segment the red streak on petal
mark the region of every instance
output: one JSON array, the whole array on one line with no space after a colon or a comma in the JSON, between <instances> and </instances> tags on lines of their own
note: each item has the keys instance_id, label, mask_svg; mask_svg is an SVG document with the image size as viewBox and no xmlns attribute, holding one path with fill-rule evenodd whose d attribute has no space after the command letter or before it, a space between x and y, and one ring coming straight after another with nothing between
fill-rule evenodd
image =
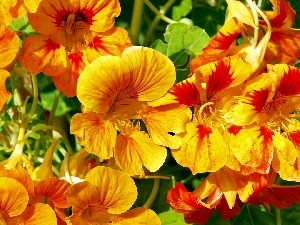
<instances>
[{"instance_id":1,"label":"red streak on petal","mask_svg":"<svg viewBox=\"0 0 300 225\"><path fill-rule=\"evenodd\" d=\"M228 61L226 62L225 60L221 60L216 62L216 70L214 71L212 71L212 73L209 77L207 84L207 100L209 100L218 92L224 89L229 86L229 85L234 79L233 80L232 75L230 72L230 65Z\"/></svg>"},{"instance_id":2,"label":"red streak on petal","mask_svg":"<svg viewBox=\"0 0 300 225\"><path fill-rule=\"evenodd\" d=\"M239 126L233 125L229 127L228 130L229 133L235 135L236 136L242 128L242 126Z\"/></svg>"},{"instance_id":3,"label":"red streak on petal","mask_svg":"<svg viewBox=\"0 0 300 225\"><path fill-rule=\"evenodd\" d=\"M78 52L76 53L75 53L68 55L68 57L73 65L74 65L76 70L80 69L80 65L83 61L82 58L83 54L82 52Z\"/></svg>"},{"instance_id":4,"label":"red streak on petal","mask_svg":"<svg viewBox=\"0 0 300 225\"><path fill-rule=\"evenodd\" d=\"M207 136L212 133L212 132L211 128L205 126L201 124L200 124L197 126L198 130L199 139L202 140Z\"/></svg>"},{"instance_id":5,"label":"red streak on petal","mask_svg":"<svg viewBox=\"0 0 300 225\"><path fill-rule=\"evenodd\" d=\"M293 142L294 145L299 148L300 146L300 131L295 131L288 134L289 139Z\"/></svg>"},{"instance_id":6,"label":"red streak on petal","mask_svg":"<svg viewBox=\"0 0 300 225\"><path fill-rule=\"evenodd\" d=\"M200 99L200 95L198 90L195 84L187 81L183 81L183 82L176 84L170 89L169 93L175 96L177 101L181 104L183 104L190 107L192 106L199 105L201 104Z\"/></svg>"},{"instance_id":7,"label":"red streak on petal","mask_svg":"<svg viewBox=\"0 0 300 225\"><path fill-rule=\"evenodd\" d=\"M264 147L268 146L271 142L272 144L272 136L274 135L273 131L268 129L265 127L261 126L260 129L260 133L259 137L263 137L263 143Z\"/></svg>"},{"instance_id":8,"label":"red streak on petal","mask_svg":"<svg viewBox=\"0 0 300 225\"><path fill-rule=\"evenodd\" d=\"M60 44L59 44L55 42L51 39L50 38L44 41L45 42L45 46L48 52L53 51L60 48L61 47Z\"/></svg>"},{"instance_id":9,"label":"red streak on petal","mask_svg":"<svg viewBox=\"0 0 300 225\"><path fill-rule=\"evenodd\" d=\"M103 42L100 37L96 36L97 37L94 37L92 41L88 44L89 47L94 49L97 50L101 49L107 52L106 48L103 46Z\"/></svg>"},{"instance_id":10,"label":"red streak on petal","mask_svg":"<svg viewBox=\"0 0 300 225\"><path fill-rule=\"evenodd\" d=\"M262 112L265 108L269 94L269 90L265 89L267 90L263 90L257 91L258 90L252 91L246 94L247 95L245 96L250 98L250 102L245 102L246 104L250 104L254 106L255 107L254 110L258 112Z\"/></svg>"},{"instance_id":11,"label":"red streak on petal","mask_svg":"<svg viewBox=\"0 0 300 225\"><path fill-rule=\"evenodd\" d=\"M280 97L289 96L299 95L300 93L300 71L298 68L294 67L289 67L289 71L287 73L286 72L282 78L273 98L273 100Z\"/></svg>"}]
</instances>

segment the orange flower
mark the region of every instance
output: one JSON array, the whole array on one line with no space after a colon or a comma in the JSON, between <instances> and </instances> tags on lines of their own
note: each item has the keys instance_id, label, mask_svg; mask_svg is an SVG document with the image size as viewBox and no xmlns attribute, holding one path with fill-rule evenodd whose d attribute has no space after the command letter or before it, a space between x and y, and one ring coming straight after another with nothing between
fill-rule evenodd
<instances>
[{"instance_id":1,"label":"orange flower","mask_svg":"<svg viewBox=\"0 0 300 225\"><path fill-rule=\"evenodd\" d=\"M55 213L52 208L48 205L40 203L32 204L29 201L33 194L33 182L28 174L25 170L21 169L14 169L12 170L4 170L0 171L0 190L1 194L0 203L1 212L0 217L0 222L4 224L17 224L21 223L32 224L44 224L57 225Z\"/></svg>"},{"instance_id":2,"label":"orange flower","mask_svg":"<svg viewBox=\"0 0 300 225\"><path fill-rule=\"evenodd\" d=\"M284 63L292 65L296 62L297 59L300 59L300 53L299 49L300 41L300 30L296 29L292 29L294 22L296 13L288 1L284 0L270 0L273 5L273 11L264 11L265 15L268 17L270 22L272 26L272 31L271 36L266 53L265 57L268 63L276 64L277 63ZM266 28L264 21L259 21L265 31Z\"/></svg>"},{"instance_id":3,"label":"orange flower","mask_svg":"<svg viewBox=\"0 0 300 225\"><path fill-rule=\"evenodd\" d=\"M36 13L28 13L29 22L32 26L41 35L36 35L30 36L23 41L23 51L19 58L20 62L27 68L30 73L35 74L42 72L49 76L52 76L56 87L69 97L76 95L76 91L77 81L80 74L86 66L99 56L110 54L115 55L120 55L125 48L131 45L127 32L121 28L113 28L114 17L118 16L120 12L119 2L116 0L110 1L106 0L96 1L82 0L74 2L57 0L42 0L38 8Z\"/></svg>"},{"instance_id":4,"label":"orange flower","mask_svg":"<svg viewBox=\"0 0 300 225\"><path fill-rule=\"evenodd\" d=\"M227 144L223 137L222 127L227 126L220 113L224 112L235 96L240 93L241 85L248 77L251 71L251 65L245 62L240 55L235 55L230 57L226 57L220 60L200 66L195 70L195 74L187 80L173 86L166 98L165 102L173 97L173 101L189 106L194 106L194 122L187 124L187 132L183 138L181 147L177 150L172 151L173 156L179 164L190 168L193 174L204 172L211 172L216 171L225 165L229 152Z\"/></svg>"},{"instance_id":5,"label":"orange flower","mask_svg":"<svg viewBox=\"0 0 300 225\"><path fill-rule=\"evenodd\" d=\"M1 95L0 102L0 110L1 110L6 101L10 98L10 93L6 91L6 86L5 84L6 80L9 76L9 72L11 69L14 61L16 57L19 50L19 39L17 35L12 31L8 28L6 26L2 21L0 24L0 97Z\"/></svg>"},{"instance_id":6,"label":"orange flower","mask_svg":"<svg viewBox=\"0 0 300 225\"><path fill-rule=\"evenodd\" d=\"M72 215L67 218L67 223L72 225L89 224L105 224L109 223L118 224L139 224L136 222L144 222L146 225L150 218L155 219L150 223L159 224L159 221L156 215L149 209L136 209L127 212L135 201L137 197L137 190L134 181L130 176L123 172L105 167L96 167L87 173L84 182L78 183L69 188L66 193L68 197L68 201L72 206Z\"/></svg>"},{"instance_id":7,"label":"orange flower","mask_svg":"<svg viewBox=\"0 0 300 225\"><path fill-rule=\"evenodd\" d=\"M80 143L84 146L86 151L93 153L99 156L101 160L114 156L117 164L121 168L131 175L144 175L143 165L152 172L158 170L165 160L166 154L166 149L162 146L168 146L172 148L179 148L181 140L177 134L185 131L185 124L190 121L190 110L177 104L173 104L154 107L150 106L151 102L159 98L165 94L173 84L175 80L175 71L172 62L165 56L160 53L149 48L137 47L130 47L123 52L122 57L112 56L107 56L98 58L89 66L85 70L79 78L78 87L78 97L83 105L83 113L77 114L71 119L71 133L76 135ZM146 124L149 134L141 130L140 124L140 120ZM161 119L166 117L175 118L171 121ZM170 131L174 134L170 136Z\"/></svg>"}]
</instances>

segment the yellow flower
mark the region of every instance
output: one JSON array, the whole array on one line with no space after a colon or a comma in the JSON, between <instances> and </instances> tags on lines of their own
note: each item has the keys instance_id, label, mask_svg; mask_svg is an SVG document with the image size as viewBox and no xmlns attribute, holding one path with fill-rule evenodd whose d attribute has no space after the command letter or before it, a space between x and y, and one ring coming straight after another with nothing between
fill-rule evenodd
<instances>
[{"instance_id":1,"label":"yellow flower","mask_svg":"<svg viewBox=\"0 0 300 225\"><path fill-rule=\"evenodd\" d=\"M127 32L121 28L113 28L114 18L120 14L120 6L117 0L110 1L106 0L99 1L95 0L66 1L58 0L42 0L38 8L36 13L28 13L29 21L33 28L40 34L27 37L23 43L23 51L19 58L20 62L27 68L30 73L35 74L43 72L47 75L52 77L56 87L69 97L76 95L76 87L78 78L80 74L86 66L99 56L110 54L115 55L120 55L125 48L131 45Z\"/></svg>"},{"instance_id":2,"label":"yellow flower","mask_svg":"<svg viewBox=\"0 0 300 225\"><path fill-rule=\"evenodd\" d=\"M153 101L161 97L168 91L175 81L175 71L173 63L165 56L153 49L140 47L130 47L123 52L122 57L112 56L106 56L98 58L89 66L85 70L79 78L78 87L78 97L83 105L83 113L77 114L71 119L71 133L76 135L80 143L84 146L86 151L98 155L101 160L114 156L118 166L127 172L131 175L144 175L143 165L152 172L158 170L163 163L166 157L166 150L164 146L175 148L180 147L181 140L177 134L181 133L185 131L185 124L190 121L191 114L189 109L178 104L172 104L164 106L151 107L149 104ZM141 122L145 123L149 134L141 130ZM162 118L173 117L171 122Z\"/></svg>"}]
</instances>

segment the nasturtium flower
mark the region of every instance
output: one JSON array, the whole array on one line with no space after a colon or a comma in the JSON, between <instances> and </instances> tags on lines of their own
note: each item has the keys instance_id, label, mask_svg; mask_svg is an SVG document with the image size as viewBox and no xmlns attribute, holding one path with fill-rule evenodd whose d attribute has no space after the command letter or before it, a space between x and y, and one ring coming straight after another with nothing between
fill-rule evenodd
<instances>
[{"instance_id":1,"label":"nasturtium flower","mask_svg":"<svg viewBox=\"0 0 300 225\"><path fill-rule=\"evenodd\" d=\"M125 48L131 46L131 43L127 33L123 28L113 27L114 22L114 18L120 14L120 6L117 0L110 1L106 0L96 1L98 0L63 1L61 0L42 0L38 8L36 13L28 13L29 22L32 26L39 34L27 37L23 43L23 51L19 58L20 62L27 68L30 73L35 74L42 72L52 77L56 87L69 97L76 95L76 87L78 78L80 74L86 66L99 56L110 54L115 55L120 55Z\"/></svg>"},{"instance_id":2,"label":"nasturtium flower","mask_svg":"<svg viewBox=\"0 0 300 225\"><path fill-rule=\"evenodd\" d=\"M168 101L180 103L189 107L194 106L194 118L192 122L187 124L187 129L186 133L183 137L181 147L172 151L173 156L180 165L190 168L193 174L204 172L214 172L224 166L227 161L227 157L229 154L228 146L223 136L223 127L227 127L227 122L223 120L221 112L224 113L230 102L235 100L235 95L241 94L241 88L244 81L251 75L251 65L244 61L242 55L234 55L201 66L195 69L193 76L173 86L169 92L164 98L164 104Z\"/></svg>"},{"instance_id":3,"label":"nasturtium flower","mask_svg":"<svg viewBox=\"0 0 300 225\"><path fill-rule=\"evenodd\" d=\"M67 190L68 202L72 207L72 215L67 218L67 222L72 225L94 223L102 224L111 222L112 215L118 215L123 213L130 209L137 197L137 189L133 180L130 176L123 172L106 167L96 167L87 173L84 181L73 185Z\"/></svg>"},{"instance_id":4,"label":"nasturtium flower","mask_svg":"<svg viewBox=\"0 0 300 225\"><path fill-rule=\"evenodd\" d=\"M42 201L42 203L33 203L31 198L36 198L34 191L34 185L28 173L23 169L14 169L10 170L0 170L0 179L1 183L0 192L1 192L0 205L1 210L0 217L0 222L4 224L45 224L56 225L57 223L56 215L53 209Z\"/></svg>"},{"instance_id":5,"label":"nasturtium flower","mask_svg":"<svg viewBox=\"0 0 300 225\"><path fill-rule=\"evenodd\" d=\"M210 41L207 46L203 49L202 54L199 55L191 61L191 71L192 73L200 66L220 59L224 57L236 54L245 54L245 61L252 65L252 73L264 66L264 57L271 34L271 25L267 18L252 1L246 1L250 5L249 9L239 1L232 0L228 0L228 11L229 11L227 20L223 26L215 36ZM259 25L258 20L258 15L261 15L267 25L263 36L261 38L258 34ZM242 35L245 43L239 44L237 42L237 38ZM254 40L250 43L249 41L247 35ZM253 15L248 12L251 10ZM250 26L251 31L248 30ZM250 25L248 27L244 25Z\"/></svg>"},{"instance_id":6,"label":"nasturtium flower","mask_svg":"<svg viewBox=\"0 0 300 225\"><path fill-rule=\"evenodd\" d=\"M273 11L263 11L271 23L272 29L271 37L266 51L265 57L268 63L276 64L277 63L286 63L292 65L298 60L300 59L299 44L300 46L300 30L296 29L292 29L295 19L296 14L294 9L293 9L288 1L284 0L271 0L273 7ZM266 30L265 22L260 20L260 24L263 29Z\"/></svg>"},{"instance_id":7,"label":"nasturtium flower","mask_svg":"<svg viewBox=\"0 0 300 225\"><path fill-rule=\"evenodd\" d=\"M171 88L175 81L175 69L173 63L164 55L152 49L143 47L130 47L123 52L122 57L114 56L104 56L97 59L86 68L79 78L77 91L79 100L83 105L83 113L76 114L71 121L71 133L75 134L79 141L85 148L85 151L98 155L101 160L108 159L114 157L117 165L131 175L144 175L143 165L152 172L158 170L163 163L166 157L166 150L164 146L174 148L178 148L181 143L181 138L177 135L185 131L185 124L191 120L191 113L189 109L178 104L173 104L157 106L150 106L151 102L155 101L161 97ZM141 130L142 124L146 125L148 132ZM172 118L170 121L165 118Z\"/></svg>"},{"instance_id":8,"label":"nasturtium flower","mask_svg":"<svg viewBox=\"0 0 300 225\"><path fill-rule=\"evenodd\" d=\"M245 87L243 95L238 97L238 101L233 106L232 110L228 111L225 116L229 123L236 125L247 125L255 123L255 122L264 123L272 121L282 121L284 117L289 117L290 113L299 108L300 104L300 69L293 66L289 66L285 64L278 64L274 65L269 65L267 74L266 72L249 81Z\"/></svg>"}]
</instances>

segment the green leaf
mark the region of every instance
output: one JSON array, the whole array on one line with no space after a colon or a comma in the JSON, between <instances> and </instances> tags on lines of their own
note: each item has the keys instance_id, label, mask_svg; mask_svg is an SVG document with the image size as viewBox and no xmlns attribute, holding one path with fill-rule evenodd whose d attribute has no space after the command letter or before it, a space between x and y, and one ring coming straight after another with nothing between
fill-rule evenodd
<instances>
[{"instance_id":1,"label":"green leaf","mask_svg":"<svg viewBox=\"0 0 300 225\"><path fill-rule=\"evenodd\" d=\"M183 0L181 1L179 6L174 6L172 9L172 19L176 21L179 21L181 18L186 16L192 9L192 0Z\"/></svg>"},{"instance_id":2,"label":"green leaf","mask_svg":"<svg viewBox=\"0 0 300 225\"><path fill-rule=\"evenodd\" d=\"M284 225L293 225L300 224L300 205L293 205L293 206L287 209L282 210L280 211L281 217L281 224Z\"/></svg>"},{"instance_id":3,"label":"green leaf","mask_svg":"<svg viewBox=\"0 0 300 225\"><path fill-rule=\"evenodd\" d=\"M33 33L35 33L35 31L31 26L29 23L27 15L25 15L25 16L21 18L17 18L13 19L10 25L9 26L12 30L17 31L21 31L26 35Z\"/></svg>"},{"instance_id":4,"label":"green leaf","mask_svg":"<svg viewBox=\"0 0 300 225\"><path fill-rule=\"evenodd\" d=\"M240 214L233 219L233 225L258 225L256 224L263 225L272 225L276 224L276 220L275 216L271 213L270 212L262 211L260 208L252 206L253 205L247 205L243 207L242 208Z\"/></svg>"},{"instance_id":5,"label":"green leaf","mask_svg":"<svg viewBox=\"0 0 300 225\"><path fill-rule=\"evenodd\" d=\"M175 23L168 26L164 35L166 43L168 44L164 44L161 40L157 40L151 47L161 52L170 58L173 62L176 67L183 66L188 63L190 57L193 58L201 53L203 48L208 44L209 37L204 30L196 26L190 26L184 23Z\"/></svg>"},{"instance_id":6,"label":"green leaf","mask_svg":"<svg viewBox=\"0 0 300 225\"><path fill-rule=\"evenodd\" d=\"M191 13L194 24L194 25L198 26L202 28L206 31L209 36L214 36L218 31L220 27L224 24L225 16L225 10L221 9L223 8L217 9L210 7L204 6L200 7L194 7Z\"/></svg>"},{"instance_id":7,"label":"green leaf","mask_svg":"<svg viewBox=\"0 0 300 225\"><path fill-rule=\"evenodd\" d=\"M150 208L158 214L170 210L170 205L166 202L166 198L168 190L172 188L174 183L173 179L175 178L171 177L169 178L171 179L159 179L160 181L159 188L156 196ZM135 181L138 191L138 197L136 201L133 206L133 208L140 207L144 205L150 195L151 192L153 187L154 181L154 179L136 179Z\"/></svg>"},{"instance_id":8,"label":"green leaf","mask_svg":"<svg viewBox=\"0 0 300 225\"><path fill-rule=\"evenodd\" d=\"M161 223L163 225L186 225L185 221L184 220L183 214L175 212L176 211L171 210L160 214L159 215L159 219L160 217Z\"/></svg>"}]
</instances>

